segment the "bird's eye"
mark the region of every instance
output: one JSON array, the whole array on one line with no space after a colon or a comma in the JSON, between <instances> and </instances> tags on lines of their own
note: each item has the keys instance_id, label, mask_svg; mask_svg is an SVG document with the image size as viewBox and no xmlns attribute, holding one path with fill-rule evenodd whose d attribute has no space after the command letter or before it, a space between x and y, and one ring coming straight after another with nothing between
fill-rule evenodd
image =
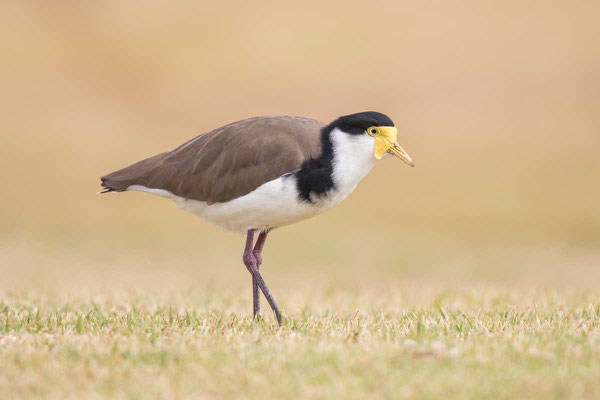
<instances>
[{"instance_id":1,"label":"bird's eye","mask_svg":"<svg viewBox=\"0 0 600 400\"><path fill-rule=\"evenodd\" d=\"M367 128L369 129L367 130L370 135L373 136L378 134L378 129L375 127L369 127L371 128Z\"/></svg>"}]
</instances>

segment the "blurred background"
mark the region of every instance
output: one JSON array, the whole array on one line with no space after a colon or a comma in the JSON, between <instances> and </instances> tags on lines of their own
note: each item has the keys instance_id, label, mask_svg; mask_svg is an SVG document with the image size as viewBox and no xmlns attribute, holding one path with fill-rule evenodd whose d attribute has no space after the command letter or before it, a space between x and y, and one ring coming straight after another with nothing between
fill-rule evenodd
<instances>
[{"instance_id":1,"label":"blurred background","mask_svg":"<svg viewBox=\"0 0 600 400\"><path fill-rule=\"evenodd\" d=\"M68 296L99 296L116 291L135 295L173 296L184 292L196 304L226 297L229 310L250 310L250 277L241 262L243 237L223 232L180 210L168 200L139 193L98 196L100 176L147 157L170 149L199 134L232 121L259 115L300 115L328 121L345 114L374 109L390 115L399 129L399 142L416 161L416 169L392 160L377 166L343 205L317 218L274 231L265 249L264 275L279 302L290 312L302 307L330 308L339 293L399 293L403 287L487 286L599 288L600 255L600 3L591 1L372 1L306 1L294 6L276 2L179 2L143 1L63 2L4 1L0 7L0 185L0 290L4 295L50 293ZM325 293L331 301L316 302Z\"/></svg>"}]
</instances>

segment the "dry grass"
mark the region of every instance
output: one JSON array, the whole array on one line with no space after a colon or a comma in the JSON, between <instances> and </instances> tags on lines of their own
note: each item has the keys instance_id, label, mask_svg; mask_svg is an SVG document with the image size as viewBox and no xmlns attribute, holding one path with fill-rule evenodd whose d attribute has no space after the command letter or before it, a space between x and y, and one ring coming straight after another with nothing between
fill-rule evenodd
<instances>
[{"instance_id":1,"label":"dry grass","mask_svg":"<svg viewBox=\"0 0 600 400\"><path fill-rule=\"evenodd\" d=\"M321 235L306 236L304 242L280 246L304 228L274 233L272 246L266 249L263 273L284 312L285 326L278 329L263 299L264 322L254 324L249 317L251 302L249 277L233 247L241 238L225 243L178 238L152 247L119 237L85 237L39 242L30 237L10 244L2 259L0 315L0 392L4 398L115 398L119 399L214 398L540 398L594 398L600 395L600 301L595 253L572 248L488 249L437 248L437 253L416 244L402 256L385 254L397 239L373 232L369 243L363 245L340 233L336 242L326 242ZM359 247L359 252L336 252L337 246Z\"/></svg>"},{"instance_id":2,"label":"dry grass","mask_svg":"<svg viewBox=\"0 0 600 400\"><path fill-rule=\"evenodd\" d=\"M149 297L131 300L107 297L100 300L58 302L7 297L0 305L1 329L0 388L5 398L349 398L596 398L600 392L600 297L587 293L561 293L545 290L537 290L526 293L488 287L458 290L435 290L425 295L414 289L404 289L394 296L384 295L391 304L373 309L368 304L382 300L373 295L360 298L368 311L347 307L321 313L310 310L301 310L286 314L284 328L277 328L270 317L265 323L254 323L242 313L224 312L227 302L212 299L215 309L176 305L171 302L155 302ZM356 304L355 295L345 293L338 301ZM401 298L420 297L420 305L409 305Z\"/></svg>"}]
</instances>

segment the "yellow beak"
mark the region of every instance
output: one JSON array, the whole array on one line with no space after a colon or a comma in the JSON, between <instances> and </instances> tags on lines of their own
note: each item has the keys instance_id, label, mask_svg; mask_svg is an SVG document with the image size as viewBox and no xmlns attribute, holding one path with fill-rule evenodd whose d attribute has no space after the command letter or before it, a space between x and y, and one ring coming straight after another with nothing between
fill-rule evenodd
<instances>
[{"instance_id":1,"label":"yellow beak","mask_svg":"<svg viewBox=\"0 0 600 400\"><path fill-rule=\"evenodd\" d=\"M393 127L379 127L379 134L375 138L375 156L377 159L381 159L383 155L387 152L399 158L409 165L413 167L415 166L411 158L407 153L397 142L397 128Z\"/></svg>"}]
</instances>

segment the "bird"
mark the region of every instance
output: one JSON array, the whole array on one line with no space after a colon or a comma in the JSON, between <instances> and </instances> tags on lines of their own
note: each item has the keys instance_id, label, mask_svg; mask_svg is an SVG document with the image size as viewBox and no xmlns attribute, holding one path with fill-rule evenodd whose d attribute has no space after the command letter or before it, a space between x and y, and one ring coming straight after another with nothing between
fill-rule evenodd
<instances>
[{"instance_id":1,"label":"bird","mask_svg":"<svg viewBox=\"0 0 600 400\"><path fill-rule=\"evenodd\" d=\"M398 129L387 115L372 110L341 116L328 124L309 118L289 116L264 116L240 120L199 135L173 150L158 154L101 177L102 193L133 191L140 191L171 199L182 209L198 216L202 219L226 230L246 234L242 260L252 277L253 319L260 319L260 289L274 313L278 324L282 325L281 312L261 274L262 252L268 235L272 230L318 215L338 205L350 195L358 184L379 161L393 155L414 168L413 160L397 142Z\"/></svg>"}]
</instances>

